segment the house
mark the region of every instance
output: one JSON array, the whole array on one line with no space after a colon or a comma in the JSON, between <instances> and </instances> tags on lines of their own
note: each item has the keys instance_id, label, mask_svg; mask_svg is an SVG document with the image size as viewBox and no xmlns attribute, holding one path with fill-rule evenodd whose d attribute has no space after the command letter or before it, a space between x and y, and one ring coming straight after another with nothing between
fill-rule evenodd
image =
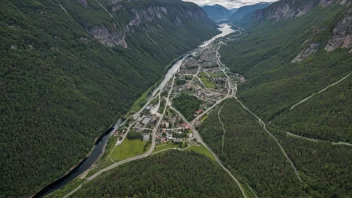
<instances>
[{"instance_id":1,"label":"house","mask_svg":"<svg viewBox=\"0 0 352 198\"><path fill-rule=\"evenodd\" d=\"M203 111L204 110L200 109L195 112L198 114L199 114L203 112Z\"/></svg>"},{"instance_id":2,"label":"house","mask_svg":"<svg viewBox=\"0 0 352 198\"><path fill-rule=\"evenodd\" d=\"M186 123L184 123L180 125L182 127L186 129L190 128L188 127L190 126Z\"/></svg>"},{"instance_id":3,"label":"house","mask_svg":"<svg viewBox=\"0 0 352 198\"><path fill-rule=\"evenodd\" d=\"M143 141L147 142L147 140L148 142L150 138L150 134L147 134L143 135Z\"/></svg>"},{"instance_id":4,"label":"house","mask_svg":"<svg viewBox=\"0 0 352 198\"><path fill-rule=\"evenodd\" d=\"M172 142L175 143L182 143L184 141L180 138L175 138L177 139L173 139Z\"/></svg>"}]
</instances>

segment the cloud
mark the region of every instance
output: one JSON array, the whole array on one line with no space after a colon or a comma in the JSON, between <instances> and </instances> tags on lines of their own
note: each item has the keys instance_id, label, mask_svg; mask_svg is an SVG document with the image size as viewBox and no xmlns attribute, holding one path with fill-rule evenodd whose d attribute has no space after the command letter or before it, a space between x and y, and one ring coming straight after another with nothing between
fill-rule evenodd
<instances>
[{"instance_id":1,"label":"cloud","mask_svg":"<svg viewBox=\"0 0 352 198\"><path fill-rule=\"evenodd\" d=\"M238 8L243 6L255 4L261 2L274 2L278 0L183 0L186 1L193 2L201 6L208 5L220 4L221 5L228 8Z\"/></svg>"}]
</instances>

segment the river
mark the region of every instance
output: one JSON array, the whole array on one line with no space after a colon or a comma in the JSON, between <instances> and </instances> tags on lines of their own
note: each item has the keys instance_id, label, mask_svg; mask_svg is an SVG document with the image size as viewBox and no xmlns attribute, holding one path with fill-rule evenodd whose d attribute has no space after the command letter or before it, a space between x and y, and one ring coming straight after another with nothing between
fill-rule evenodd
<instances>
[{"instance_id":1,"label":"river","mask_svg":"<svg viewBox=\"0 0 352 198\"><path fill-rule=\"evenodd\" d=\"M72 181L87 170L98 160L102 153L109 138L116 130L120 126L122 121L120 119L113 127L109 128L103 135L99 137L92 151L87 158L85 158L82 162L66 175L55 181L38 192L34 197L43 197L56 190L61 188L67 184ZM187 56L193 54L195 50L199 48L203 48L207 46L217 39L224 37L234 32L230 25L226 24L220 24L218 29L221 33L204 42L196 49L189 52L179 60L174 63L170 69L169 69L161 83L158 86L152 93L150 96L150 98L155 96L159 91L163 89L176 72L178 71L184 60ZM145 108L143 106L142 110Z\"/></svg>"},{"instance_id":2,"label":"river","mask_svg":"<svg viewBox=\"0 0 352 198\"><path fill-rule=\"evenodd\" d=\"M192 51L188 53L181 59L176 62L168 71L163 80L159 85L152 93L150 97L154 97L160 90L162 90L172 77L179 69L183 62L186 57L194 52L194 50L192 50ZM199 47L199 48L203 48L207 46L217 39L220 38L224 37L230 34L235 32L237 30L233 30L230 25L226 24L220 24L218 30L222 32L221 33L202 43Z\"/></svg>"},{"instance_id":3,"label":"river","mask_svg":"<svg viewBox=\"0 0 352 198\"><path fill-rule=\"evenodd\" d=\"M39 197L37 198L43 197L51 193L52 192L61 188L67 184L72 181L91 167L99 158L103 152L106 144L109 138L116 130L120 125L121 125L122 121L121 119L112 127L111 127L106 131L96 140L95 145L92 150L90 154L81 162L73 169L67 174L52 183L45 187L40 191L33 196L35 198Z\"/></svg>"}]
</instances>

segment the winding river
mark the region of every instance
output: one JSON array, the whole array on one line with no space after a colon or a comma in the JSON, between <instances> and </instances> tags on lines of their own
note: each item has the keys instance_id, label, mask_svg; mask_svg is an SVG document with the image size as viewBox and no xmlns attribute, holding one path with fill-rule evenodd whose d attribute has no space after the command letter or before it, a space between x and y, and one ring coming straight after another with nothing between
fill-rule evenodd
<instances>
[{"instance_id":1,"label":"winding river","mask_svg":"<svg viewBox=\"0 0 352 198\"><path fill-rule=\"evenodd\" d=\"M152 92L151 97L153 97L161 90L162 90L176 72L178 71L184 60L187 56L193 53L193 51L192 51L188 53L182 58L175 63L173 65L168 71L163 80L156 89ZM203 48L207 46L217 39L220 38L224 37L230 34L235 32L237 30L233 30L230 25L226 24L220 24L218 29L221 33L202 43L202 44L198 47Z\"/></svg>"},{"instance_id":2,"label":"winding river","mask_svg":"<svg viewBox=\"0 0 352 198\"><path fill-rule=\"evenodd\" d=\"M79 164L67 174L47 186L33 196L35 198L40 197L44 197L52 192L61 188L67 184L72 181L91 167L99 158L103 152L106 144L109 138L117 129L122 123L120 119L115 125L110 128L99 137L96 142L93 148L91 153ZM186 57L194 53L194 49L173 64L166 74L164 78L155 90L151 93L150 98L155 96L160 90L162 90L173 76L179 69ZM224 37L234 32L230 25L226 24L220 24L218 29L221 33L202 43L198 48L203 48L207 46L217 39ZM142 110L145 108L143 106Z\"/></svg>"},{"instance_id":3,"label":"winding river","mask_svg":"<svg viewBox=\"0 0 352 198\"><path fill-rule=\"evenodd\" d=\"M67 174L52 183L45 187L33 196L35 198L40 198L45 196L56 190L60 189L61 188L67 184L72 181L91 167L99 158L103 152L106 144L109 138L116 130L120 125L121 125L122 121L120 118L116 124L108 129L96 140L95 145L92 150L90 154L73 169Z\"/></svg>"}]
</instances>

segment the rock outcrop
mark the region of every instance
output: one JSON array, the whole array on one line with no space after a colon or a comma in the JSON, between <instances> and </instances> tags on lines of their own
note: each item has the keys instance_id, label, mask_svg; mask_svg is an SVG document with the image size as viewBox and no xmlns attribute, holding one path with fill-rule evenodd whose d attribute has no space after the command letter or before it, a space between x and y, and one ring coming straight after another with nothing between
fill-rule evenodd
<instances>
[{"instance_id":1,"label":"rock outcrop","mask_svg":"<svg viewBox=\"0 0 352 198\"><path fill-rule=\"evenodd\" d=\"M87 5L88 5L86 0L78 0L78 1L83 7L87 7Z\"/></svg>"},{"instance_id":2,"label":"rock outcrop","mask_svg":"<svg viewBox=\"0 0 352 198\"><path fill-rule=\"evenodd\" d=\"M108 29L103 25L99 25L101 26L95 26L89 30L89 33L91 36L102 44L110 47L117 46L119 45L125 47L123 48L127 48L127 44L125 40L125 34L123 33L114 32L110 33Z\"/></svg>"},{"instance_id":3,"label":"rock outcrop","mask_svg":"<svg viewBox=\"0 0 352 198\"><path fill-rule=\"evenodd\" d=\"M352 11L350 11L348 15L343 18L336 26L333 31L333 35L332 39L330 39L325 47L325 50L329 52L335 50L335 49L340 47L344 48L348 48L352 47Z\"/></svg>"},{"instance_id":4,"label":"rock outcrop","mask_svg":"<svg viewBox=\"0 0 352 198\"><path fill-rule=\"evenodd\" d=\"M111 47L120 45L126 48L128 46L125 40L125 37L130 35L141 29L146 32L151 31L156 31L162 29L161 21L167 21L174 24L176 26L182 26L186 20L201 20L205 19L210 20L204 10L203 10L198 7L187 6L179 7L175 7L166 3L150 2L142 6L131 6L139 0L121 1L123 0L111 0L98 3L109 15L114 21L113 26L107 26L102 24L87 28L90 35L102 44ZM81 5L87 8L91 8L90 4L85 0L77 0ZM123 16L124 20L121 20L121 16Z\"/></svg>"},{"instance_id":5,"label":"rock outcrop","mask_svg":"<svg viewBox=\"0 0 352 198\"><path fill-rule=\"evenodd\" d=\"M296 0L281 0L273 4L265 9L259 10L255 12L255 17L257 20L268 19L282 19L299 17L306 14L307 13L314 8L318 6L325 7L330 6L337 3L341 5L348 6L352 4L352 0L322 0L318 1Z\"/></svg>"},{"instance_id":6,"label":"rock outcrop","mask_svg":"<svg viewBox=\"0 0 352 198\"><path fill-rule=\"evenodd\" d=\"M318 4L318 2L314 1L307 1L305 2L301 0L282 0L278 2L273 4L272 5L265 9L256 11L255 16L257 20L266 19L272 19L293 18L301 16L307 13L308 12Z\"/></svg>"},{"instance_id":7,"label":"rock outcrop","mask_svg":"<svg viewBox=\"0 0 352 198\"><path fill-rule=\"evenodd\" d=\"M307 48L306 48L299 53L291 62L292 63L301 62L303 60L307 58L318 51L320 44L318 43L313 43Z\"/></svg>"}]
</instances>

